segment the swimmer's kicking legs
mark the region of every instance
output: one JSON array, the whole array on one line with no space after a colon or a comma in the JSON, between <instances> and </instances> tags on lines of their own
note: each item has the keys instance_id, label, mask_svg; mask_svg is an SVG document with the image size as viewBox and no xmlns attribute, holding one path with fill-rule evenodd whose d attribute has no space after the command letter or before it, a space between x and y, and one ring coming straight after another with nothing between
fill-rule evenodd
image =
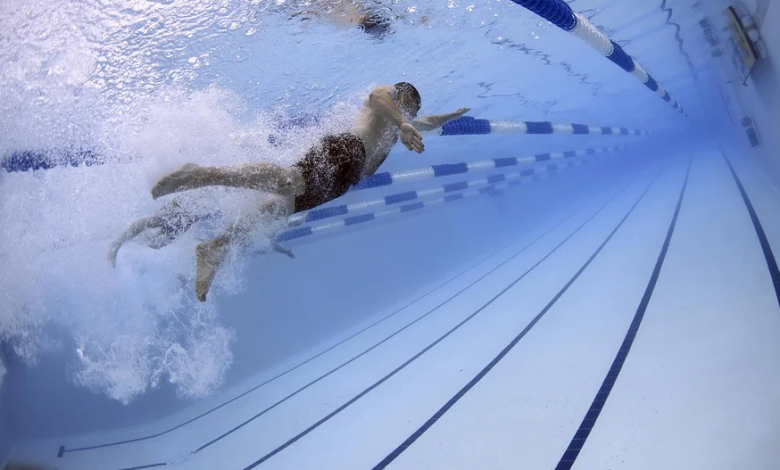
<instances>
[{"instance_id":1,"label":"swimmer's kicking legs","mask_svg":"<svg viewBox=\"0 0 780 470\"><path fill-rule=\"evenodd\" d=\"M115 268L118 251L126 242L135 238L144 232L151 231L147 236L140 239L143 244L154 249L159 249L170 244L187 231L195 223L207 217L193 215L180 206L178 201L174 199L153 216L140 219L132 223L129 227L110 247L108 253L108 259L111 266Z\"/></svg>"},{"instance_id":2,"label":"swimmer's kicking legs","mask_svg":"<svg viewBox=\"0 0 780 470\"><path fill-rule=\"evenodd\" d=\"M111 244L108 253L108 260L112 267L116 267L116 260L119 250L126 242L134 239L145 232L150 232L135 241L154 249L159 249L172 243L191 228L191 226L197 222L219 216L219 214L194 215L185 209L175 199L153 216L143 218L133 222L123 234ZM271 244L273 250L294 259L294 254L275 243Z\"/></svg>"},{"instance_id":3,"label":"swimmer's kicking legs","mask_svg":"<svg viewBox=\"0 0 780 470\"><path fill-rule=\"evenodd\" d=\"M262 206L256 214L245 216L223 234L211 241L203 243L197 246L196 291L199 300L204 301L217 269L225 255L227 246L254 226L257 216L271 212L284 216L314 208L339 197L362 178L372 175L384 161L399 138L408 150L421 153L425 150L419 130L432 130L462 116L469 108L462 108L452 113L415 118L421 106L421 97L415 87L408 83L402 82L397 84L378 87L372 90L358 114L351 132L324 137L289 169L266 163L256 163L230 168L203 167L189 164L161 179L152 190L152 196L156 198L179 191L215 185L256 189L270 192L279 196L277 201Z\"/></svg>"}]
</instances>

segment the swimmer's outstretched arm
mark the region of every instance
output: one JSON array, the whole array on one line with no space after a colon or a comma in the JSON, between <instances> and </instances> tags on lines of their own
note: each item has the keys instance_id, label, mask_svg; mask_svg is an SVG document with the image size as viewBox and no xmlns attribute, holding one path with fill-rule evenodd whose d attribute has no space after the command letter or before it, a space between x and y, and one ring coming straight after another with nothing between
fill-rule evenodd
<instances>
[{"instance_id":1,"label":"swimmer's outstretched arm","mask_svg":"<svg viewBox=\"0 0 780 470\"><path fill-rule=\"evenodd\" d=\"M108 252L108 260L112 267L116 267L116 260L118 252L122 245L128 241L134 238L146 230L161 227L164 222L161 217L154 216L137 220L131 224L129 228L115 241L112 244Z\"/></svg>"},{"instance_id":2,"label":"swimmer's outstretched arm","mask_svg":"<svg viewBox=\"0 0 780 470\"><path fill-rule=\"evenodd\" d=\"M429 131L434 130L453 120L457 119L470 110L470 108L463 107L454 112L438 115L433 115L416 118L416 119L412 121L412 125L419 131Z\"/></svg>"}]
</instances>

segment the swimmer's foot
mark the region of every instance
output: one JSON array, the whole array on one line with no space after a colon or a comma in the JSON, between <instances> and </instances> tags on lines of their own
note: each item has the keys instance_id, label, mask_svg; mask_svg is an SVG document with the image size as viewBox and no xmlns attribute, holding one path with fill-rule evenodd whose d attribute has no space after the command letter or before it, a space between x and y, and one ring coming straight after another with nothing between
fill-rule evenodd
<instances>
[{"instance_id":1,"label":"swimmer's foot","mask_svg":"<svg viewBox=\"0 0 780 470\"><path fill-rule=\"evenodd\" d=\"M208 242L199 244L196 249L196 256L197 260L196 269L196 294L199 301L206 302L206 297L219 266L224 257L225 251L224 246L220 246L218 240Z\"/></svg>"},{"instance_id":2,"label":"swimmer's foot","mask_svg":"<svg viewBox=\"0 0 780 470\"><path fill-rule=\"evenodd\" d=\"M121 245L115 243L114 242L109 249L107 257L110 264L112 268L116 268L116 262L118 251Z\"/></svg>"},{"instance_id":3,"label":"swimmer's foot","mask_svg":"<svg viewBox=\"0 0 780 470\"><path fill-rule=\"evenodd\" d=\"M192 163L184 165L177 170L160 179L151 191L152 197L155 199L176 192L197 187L198 183L204 168Z\"/></svg>"},{"instance_id":4,"label":"swimmer's foot","mask_svg":"<svg viewBox=\"0 0 780 470\"><path fill-rule=\"evenodd\" d=\"M282 247L274 240L271 241L272 249L275 251L281 254L283 254L287 256L292 259L295 259L295 255L291 251L286 249Z\"/></svg>"}]
</instances>

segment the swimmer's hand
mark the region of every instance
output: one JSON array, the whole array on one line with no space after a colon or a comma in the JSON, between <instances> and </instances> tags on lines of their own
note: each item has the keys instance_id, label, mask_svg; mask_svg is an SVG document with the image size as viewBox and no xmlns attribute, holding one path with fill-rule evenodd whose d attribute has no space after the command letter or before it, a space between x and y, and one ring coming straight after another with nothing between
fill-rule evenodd
<instances>
[{"instance_id":1,"label":"swimmer's hand","mask_svg":"<svg viewBox=\"0 0 780 470\"><path fill-rule=\"evenodd\" d=\"M449 114L448 117L448 121L457 119L461 117L471 109L463 106L462 108L460 108L454 112Z\"/></svg>"},{"instance_id":2,"label":"swimmer's hand","mask_svg":"<svg viewBox=\"0 0 780 470\"><path fill-rule=\"evenodd\" d=\"M413 125L409 123L403 123L400 127L400 139L407 149L411 151L415 151L421 154L424 150L424 146L421 135Z\"/></svg>"}]
</instances>

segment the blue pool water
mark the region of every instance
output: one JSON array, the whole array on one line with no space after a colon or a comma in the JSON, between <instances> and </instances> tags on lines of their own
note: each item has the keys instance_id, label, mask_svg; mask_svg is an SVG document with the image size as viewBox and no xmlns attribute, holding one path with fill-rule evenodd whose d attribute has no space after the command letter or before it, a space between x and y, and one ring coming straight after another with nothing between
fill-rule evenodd
<instances>
[{"instance_id":1,"label":"blue pool water","mask_svg":"<svg viewBox=\"0 0 780 470\"><path fill-rule=\"evenodd\" d=\"M723 71L699 21L707 17L720 27L726 2L611 0L573 0L566 3L632 56L685 110L686 116L585 43L510 0L365 1L89 0L47 3L13 0L0 3L0 152L5 170L0 176L0 341L0 465L12 460L60 469L221 468L355 469L360 468L731 468L748 458L759 469L775 463L780 379L774 371L780 322L771 248L780 242L780 224L770 216L780 203L774 184L749 157L743 132L733 126L722 98ZM331 203L287 233L282 220L263 220L240 249L231 252L204 304L194 296L194 248L268 198L255 190L211 188L183 193L183 203L220 216L203 222L161 251L128 242L113 269L105 258L109 245L133 220L152 214L171 199L153 200L148 192L160 177L188 162L218 166L263 161L289 166L323 135L347 130L372 86L411 81L422 93L422 116L469 108L463 129L482 129L477 135L424 135L425 153L412 153L398 143L374 179ZM623 128L632 132L562 132L547 122ZM349 16L360 9L381 18L382 28L361 30ZM263 253L276 233L295 258ZM537 135L498 132L523 120Z\"/></svg>"}]
</instances>

